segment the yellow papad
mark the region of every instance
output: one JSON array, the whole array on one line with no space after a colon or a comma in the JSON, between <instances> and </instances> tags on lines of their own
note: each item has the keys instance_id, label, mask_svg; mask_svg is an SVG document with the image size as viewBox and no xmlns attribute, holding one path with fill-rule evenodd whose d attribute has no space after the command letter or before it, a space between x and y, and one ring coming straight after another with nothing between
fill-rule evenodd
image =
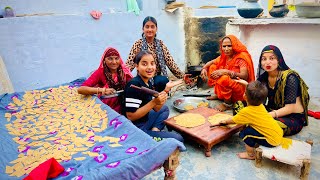
<instances>
[{"instance_id":1,"label":"yellow papad","mask_svg":"<svg viewBox=\"0 0 320 180\"><path fill-rule=\"evenodd\" d=\"M189 128L198 126L204 124L206 120L202 115L193 113L186 113L179 115L173 118L176 120L176 124L178 124L180 126L187 127Z\"/></svg>"}]
</instances>

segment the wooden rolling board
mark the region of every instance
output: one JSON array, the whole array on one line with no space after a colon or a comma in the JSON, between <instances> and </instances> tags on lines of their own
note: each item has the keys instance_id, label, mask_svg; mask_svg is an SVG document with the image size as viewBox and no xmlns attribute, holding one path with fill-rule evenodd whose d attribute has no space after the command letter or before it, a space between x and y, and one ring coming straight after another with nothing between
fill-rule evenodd
<instances>
[{"instance_id":1,"label":"wooden rolling board","mask_svg":"<svg viewBox=\"0 0 320 180\"><path fill-rule=\"evenodd\" d=\"M205 124L196 127L190 128L183 127L176 124L174 118L175 117L168 118L170 119L165 120L165 124L169 127L179 132L185 137L195 141L205 147L205 154L207 157L211 156L211 150L212 146L228 138L239 131L241 131L240 130L242 126L240 125L235 126L231 128L219 127L210 128L210 124L207 119L208 117L214 115L218 113L224 113L217 111L217 110L206 107L200 107L189 111L184 113L194 113L199 114L205 117L206 119L206 120Z\"/></svg>"}]
</instances>

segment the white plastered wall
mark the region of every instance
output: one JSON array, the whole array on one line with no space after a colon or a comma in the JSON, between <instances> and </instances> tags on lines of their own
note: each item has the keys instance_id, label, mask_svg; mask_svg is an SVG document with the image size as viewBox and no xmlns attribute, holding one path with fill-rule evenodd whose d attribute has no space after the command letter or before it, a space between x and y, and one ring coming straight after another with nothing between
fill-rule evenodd
<instances>
[{"instance_id":1,"label":"white plastered wall","mask_svg":"<svg viewBox=\"0 0 320 180\"><path fill-rule=\"evenodd\" d=\"M0 55L0 94L6 93L10 93L14 92L14 90L10 79L7 72L6 67Z\"/></svg>"},{"instance_id":2,"label":"white plastered wall","mask_svg":"<svg viewBox=\"0 0 320 180\"><path fill-rule=\"evenodd\" d=\"M234 34L247 46L248 50L252 56L256 70L258 64L258 60L262 49L267 45L276 45L280 49L287 64L290 68L296 70L304 80L309 87L309 93L311 97L320 97L320 78L319 74L320 64L320 46L317 44L320 44L320 20L318 19L305 20L293 19L292 22L289 18L286 22L285 18L282 22L270 22L272 23L265 22L261 24L247 22L229 23L227 26L227 34ZM301 23L297 22L301 20Z\"/></svg>"}]
</instances>

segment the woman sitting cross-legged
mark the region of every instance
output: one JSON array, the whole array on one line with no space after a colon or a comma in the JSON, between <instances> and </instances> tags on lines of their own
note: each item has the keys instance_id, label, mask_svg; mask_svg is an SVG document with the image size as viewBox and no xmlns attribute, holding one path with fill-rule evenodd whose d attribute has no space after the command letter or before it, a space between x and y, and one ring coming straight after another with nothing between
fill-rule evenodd
<instances>
[{"instance_id":1,"label":"woman sitting cross-legged","mask_svg":"<svg viewBox=\"0 0 320 180\"><path fill-rule=\"evenodd\" d=\"M206 63L201 72L201 76L204 80L208 80L208 86L214 86L214 91L215 95L207 98L210 100L219 99L225 101L215 108L220 111L224 111L230 109L235 102L239 101L243 101L243 96L245 89L242 85L233 80L240 78L245 80L249 82L255 80L254 73L253 63L251 57L246 48L240 41L240 40L233 35L226 35L220 42L220 47L221 55L217 58Z\"/></svg>"},{"instance_id":2,"label":"woman sitting cross-legged","mask_svg":"<svg viewBox=\"0 0 320 180\"><path fill-rule=\"evenodd\" d=\"M132 75L128 68L124 64L119 53L116 49L109 47L105 51L101 59L99 68L96 70L94 72L78 89L78 94L88 95L92 95L96 94L99 98L102 95L111 95L115 93L120 90L124 90L126 83L132 79ZM123 95L119 95L114 97L104 98L100 100L119 113L121 113L121 104Z\"/></svg>"}]
</instances>

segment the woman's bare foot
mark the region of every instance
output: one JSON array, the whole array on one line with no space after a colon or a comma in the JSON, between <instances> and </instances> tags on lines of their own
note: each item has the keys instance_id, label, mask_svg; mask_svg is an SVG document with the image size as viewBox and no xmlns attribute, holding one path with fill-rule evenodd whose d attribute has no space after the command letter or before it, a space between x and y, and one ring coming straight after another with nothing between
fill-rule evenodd
<instances>
[{"instance_id":1,"label":"woman's bare foot","mask_svg":"<svg viewBox=\"0 0 320 180\"><path fill-rule=\"evenodd\" d=\"M250 155L246 152L239 152L241 153L237 153L237 156L242 159L255 160L255 155L254 154L250 154Z\"/></svg>"},{"instance_id":2,"label":"woman's bare foot","mask_svg":"<svg viewBox=\"0 0 320 180\"><path fill-rule=\"evenodd\" d=\"M218 99L217 95L213 95L213 96L206 97L207 100L217 100Z\"/></svg>"},{"instance_id":3,"label":"woman's bare foot","mask_svg":"<svg viewBox=\"0 0 320 180\"><path fill-rule=\"evenodd\" d=\"M227 106L223 103L218 105L213 109L219 110L217 111L223 112L232 108Z\"/></svg>"}]
</instances>

